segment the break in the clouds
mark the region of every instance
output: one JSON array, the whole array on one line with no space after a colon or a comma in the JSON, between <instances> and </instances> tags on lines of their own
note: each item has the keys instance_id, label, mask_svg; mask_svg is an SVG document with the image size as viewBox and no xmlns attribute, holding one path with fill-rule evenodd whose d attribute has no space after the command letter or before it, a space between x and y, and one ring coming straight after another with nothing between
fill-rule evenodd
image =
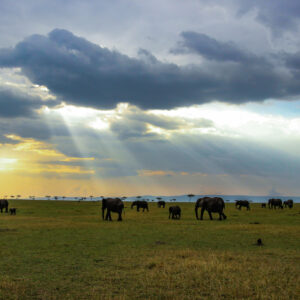
<instances>
[{"instance_id":1,"label":"break in the clouds","mask_svg":"<svg viewBox=\"0 0 300 300\"><path fill-rule=\"evenodd\" d=\"M270 98L289 99L299 95L300 90L299 79L289 68L289 63L285 64L286 68L282 73L283 62L279 60L273 61L244 52L236 46L230 43L223 43L200 33L186 32L182 34L184 39L183 46L198 53L209 60L199 64L181 66L171 63L162 62L145 50L140 52L140 57L132 58L117 51L102 47L74 35L70 31L55 29L46 36L38 35L33 35L18 43L14 48L0 49L0 66L8 68L21 68L23 74L35 84L46 86L55 95L68 103L98 108L114 108L117 103L125 101L143 108L169 108L194 104L199 104L217 100L232 103L242 103L252 101L263 101ZM211 59L221 63L210 63ZM222 63L223 61L236 63ZM288 60L292 54L285 59Z\"/></svg>"}]
</instances>

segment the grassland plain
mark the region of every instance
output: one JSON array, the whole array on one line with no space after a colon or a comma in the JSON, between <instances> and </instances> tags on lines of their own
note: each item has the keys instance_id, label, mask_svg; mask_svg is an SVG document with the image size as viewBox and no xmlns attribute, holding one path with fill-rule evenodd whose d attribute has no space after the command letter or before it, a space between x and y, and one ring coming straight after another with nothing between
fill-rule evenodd
<instances>
[{"instance_id":1,"label":"grassland plain","mask_svg":"<svg viewBox=\"0 0 300 300\"><path fill-rule=\"evenodd\" d=\"M150 212L141 213L130 209L130 203L126 203L126 212L123 222L116 222L117 215L113 214L114 222L103 222L100 217L100 202L30 201L14 200L10 202L11 207L17 207L17 216L0 214L0 246L1 252L0 275L0 299L243 299L299 299L300 250L300 204L296 204L293 209L276 210L262 209L259 204L252 204L250 211L235 209L234 204L226 204L226 213L228 217L226 221L210 220L206 213L203 221L195 220L193 203L180 203L182 210L182 220L168 220L168 208L157 208L155 203L150 203ZM264 246L260 247L255 245L258 238L262 239Z\"/></svg>"}]
</instances>

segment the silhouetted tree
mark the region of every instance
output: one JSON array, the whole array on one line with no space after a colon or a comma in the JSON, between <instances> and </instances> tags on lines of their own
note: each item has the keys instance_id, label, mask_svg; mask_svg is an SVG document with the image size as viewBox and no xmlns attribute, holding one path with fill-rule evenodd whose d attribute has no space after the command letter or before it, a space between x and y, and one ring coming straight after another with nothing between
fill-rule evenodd
<instances>
[{"instance_id":1,"label":"silhouetted tree","mask_svg":"<svg viewBox=\"0 0 300 300\"><path fill-rule=\"evenodd\" d=\"M45 198L47 198L49 201L51 197L50 195L46 195Z\"/></svg>"},{"instance_id":2,"label":"silhouetted tree","mask_svg":"<svg viewBox=\"0 0 300 300\"><path fill-rule=\"evenodd\" d=\"M88 196L90 197L90 198L92 202L93 196L93 195Z\"/></svg>"},{"instance_id":3,"label":"silhouetted tree","mask_svg":"<svg viewBox=\"0 0 300 300\"><path fill-rule=\"evenodd\" d=\"M18 200L21 196L22 195L20 195L15 196L17 197Z\"/></svg>"},{"instance_id":4,"label":"silhouetted tree","mask_svg":"<svg viewBox=\"0 0 300 300\"><path fill-rule=\"evenodd\" d=\"M189 194L187 195L190 199L189 201L191 202L191 200L195 195L193 194Z\"/></svg>"}]
</instances>

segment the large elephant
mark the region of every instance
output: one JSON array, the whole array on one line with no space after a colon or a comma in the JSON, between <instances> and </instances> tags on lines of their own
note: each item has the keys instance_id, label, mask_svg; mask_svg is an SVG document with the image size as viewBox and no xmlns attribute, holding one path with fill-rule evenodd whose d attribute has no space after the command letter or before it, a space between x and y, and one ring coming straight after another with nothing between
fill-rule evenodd
<instances>
[{"instance_id":1,"label":"large elephant","mask_svg":"<svg viewBox=\"0 0 300 300\"><path fill-rule=\"evenodd\" d=\"M102 217L104 220L104 216L105 210L107 210L106 214L105 219L106 220L112 221L111 214L111 212L115 212L118 213L118 221L122 221L122 212L124 209L124 204L122 200L118 198L104 198L102 201Z\"/></svg>"},{"instance_id":2,"label":"large elephant","mask_svg":"<svg viewBox=\"0 0 300 300\"><path fill-rule=\"evenodd\" d=\"M271 210L272 207L272 209L274 208L275 210L277 206L282 209L283 209L282 200L280 199L275 199L273 198L268 200L268 205Z\"/></svg>"},{"instance_id":3,"label":"large elephant","mask_svg":"<svg viewBox=\"0 0 300 300\"><path fill-rule=\"evenodd\" d=\"M219 197L202 197L204 198L199 198L196 202L195 206L195 210L196 218L199 219L198 216L198 208L201 207L201 215L200 219L203 220L203 214L205 210L207 210L210 218L210 220L213 220L211 212L218 213L219 213L219 220L225 219L227 218L223 211L225 208L225 203L223 199Z\"/></svg>"},{"instance_id":4,"label":"large elephant","mask_svg":"<svg viewBox=\"0 0 300 300\"><path fill-rule=\"evenodd\" d=\"M4 207L5 209L5 213L8 213L8 208L9 204L7 200L5 199L1 199L0 202L0 209L2 214Z\"/></svg>"},{"instance_id":5,"label":"large elephant","mask_svg":"<svg viewBox=\"0 0 300 300\"><path fill-rule=\"evenodd\" d=\"M158 201L157 204L158 208L162 208L161 207L165 208L166 202L162 200L160 201Z\"/></svg>"},{"instance_id":6,"label":"large elephant","mask_svg":"<svg viewBox=\"0 0 300 300\"><path fill-rule=\"evenodd\" d=\"M284 201L283 204L285 208L288 207L291 209L292 207L293 209L293 200L291 199Z\"/></svg>"},{"instance_id":7,"label":"large elephant","mask_svg":"<svg viewBox=\"0 0 300 300\"><path fill-rule=\"evenodd\" d=\"M137 207L137 211L139 211L141 207L142 208L144 213L145 209L149 212L148 204L147 201L143 200L136 200L138 201L133 201L132 205L131 206L132 209L135 205Z\"/></svg>"},{"instance_id":8,"label":"large elephant","mask_svg":"<svg viewBox=\"0 0 300 300\"><path fill-rule=\"evenodd\" d=\"M236 200L236 205L235 203L236 209L237 207L240 211L241 209L242 205L243 206L247 208L247 210L250 210L250 204L248 200Z\"/></svg>"},{"instance_id":9,"label":"large elephant","mask_svg":"<svg viewBox=\"0 0 300 300\"><path fill-rule=\"evenodd\" d=\"M178 206L173 206L169 207L169 220L172 215L172 219L180 219L181 215L181 208Z\"/></svg>"}]
</instances>

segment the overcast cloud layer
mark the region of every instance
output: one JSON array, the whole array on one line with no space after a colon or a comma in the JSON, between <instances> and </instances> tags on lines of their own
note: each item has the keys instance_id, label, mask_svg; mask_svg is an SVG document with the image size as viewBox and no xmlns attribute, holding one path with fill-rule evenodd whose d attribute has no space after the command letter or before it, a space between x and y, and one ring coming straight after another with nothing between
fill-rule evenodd
<instances>
[{"instance_id":1,"label":"overcast cloud layer","mask_svg":"<svg viewBox=\"0 0 300 300\"><path fill-rule=\"evenodd\" d=\"M235 0L219 1L190 0L186 1L129 1L125 0L85 2L79 1L9 1L0 1L0 153L3 164L18 161L14 171L19 176L26 176L35 181L40 177L48 180L57 178L72 190L81 191L81 182L92 183L113 193L116 186L126 193L126 187L132 186L139 193L157 188L158 193L206 193L210 192L263 194L273 193L300 194L298 186L300 170L300 48L299 29L300 1L239 1ZM0 188L5 188L9 168L0 166ZM50 184L45 183L45 194Z\"/></svg>"}]
</instances>

